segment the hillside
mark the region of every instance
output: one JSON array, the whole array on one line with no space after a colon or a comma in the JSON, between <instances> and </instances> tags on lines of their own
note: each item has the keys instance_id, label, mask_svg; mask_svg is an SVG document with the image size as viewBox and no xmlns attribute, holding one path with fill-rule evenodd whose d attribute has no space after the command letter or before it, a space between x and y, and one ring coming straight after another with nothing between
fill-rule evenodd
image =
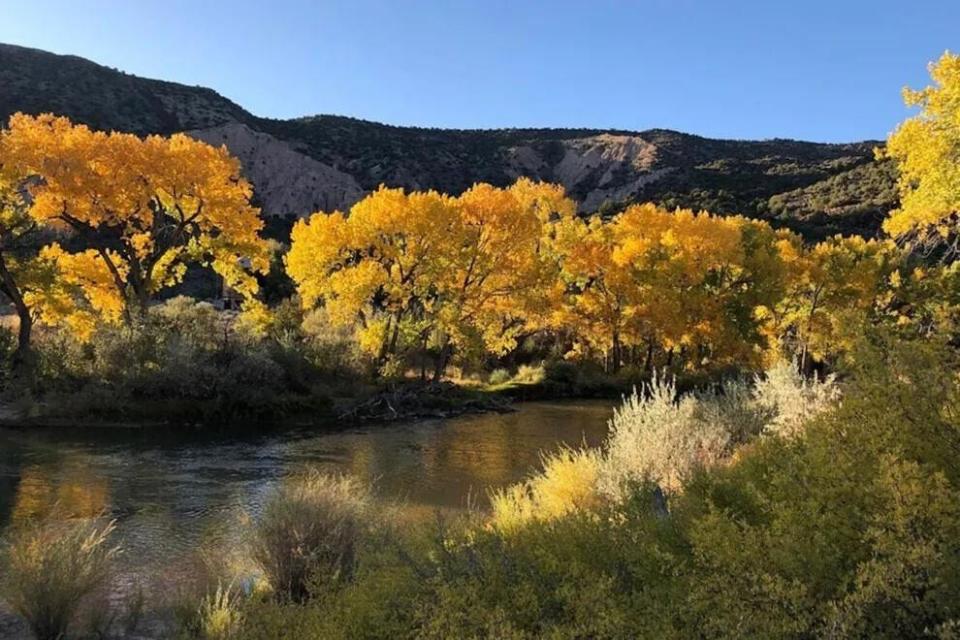
<instances>
[{"instance_id":1,"label":"hillside","mask_svg":"<svg viewBox=\"0 0 960 640\"><path fill-rule=\"evenodd\" d=\"M785 140L751 141L714 140L668 130L628 131L560 129L451 130L390 126L346 117L322 115L288 120L260 119L211 89L141 78L78 58L0 43L0 118L6 120L13 112L56 112L99 129L128 131L140 134L184 131L209 142L226 144L241 160L266 215L290 218L315 211L345 208L379 184L459 193L478 180L503 185L522 175L562 183L586 211L615 210L630 202L645 200L724 213L740 212L802 231L813 238L840 231L874 234L883 213L895 204L892 171L872 159L876 142L824 144Z\"/></svg>"}]
</instances>

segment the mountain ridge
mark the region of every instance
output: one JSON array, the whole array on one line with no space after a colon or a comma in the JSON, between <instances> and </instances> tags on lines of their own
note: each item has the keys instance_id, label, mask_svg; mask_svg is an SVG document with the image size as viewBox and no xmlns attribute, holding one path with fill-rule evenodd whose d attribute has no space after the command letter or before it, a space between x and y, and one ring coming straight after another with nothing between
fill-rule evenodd
<instances>
[{"instance_id":1,"label":"mountain ridge","mask_svg":"<svg viewBox=\"0 0 960 640\"><path fill-rule=\"evenodd\" d=\"M380 184L411 189L437 189L456 195L480 180L503 186L521 176L559 182L581 203L581 212L613 212L632 202L645 200L726 214L739 212L818 237L837 232L875 233L884 214L896 204L889 173L873 157L878 141L839 143L809 142L784 138L761 140L716 139L662 128L643 130L576 128L449 129L385 124L347 116L318 114L283 120L257 116L210 88L136 76L78 57L0 43L0 118L5 122L12 113L54 112L97 129L127 131L139 134L186 132L208 142L223 142L241 161L265 215L290 219L320 210L344 209ZM845 207L817 210L817 202L846 202ZM868 175L867 187L853 184L852 177Z\"/></svg>"}]
</instances>

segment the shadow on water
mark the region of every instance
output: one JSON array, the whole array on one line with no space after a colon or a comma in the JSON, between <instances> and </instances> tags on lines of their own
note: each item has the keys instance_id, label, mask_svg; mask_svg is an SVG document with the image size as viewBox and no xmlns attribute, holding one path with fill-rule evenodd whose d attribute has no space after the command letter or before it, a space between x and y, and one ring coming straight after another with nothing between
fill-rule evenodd
<instances>
[{"instance_id":1,"label":"shadow on water","mask_svg":"<svg viewBox=\"0 0 960 640\"><path fill-rule=\"evenodd\" d=\"M612 411L611 402L523 403L515 413L466 416L451 419L366 427L329 432L295 428L258 434L247 430L232 433L153 429L47 429L31 431L0 431L0 526L45 513L54 506L78 516L104 512L117 519L120 540L126 550L124 556L141 568L166 564L204 543L229 543L242 522L258 514L264 500L279 479L305 466L350 473L373 483L378 494L385 499L402 501L412 511L428 513L436 509L464 509L470 496L483 503L489 489L520 480L537 465L541 451L568 445L599 445Z\"/></svg>"}]
</instances>

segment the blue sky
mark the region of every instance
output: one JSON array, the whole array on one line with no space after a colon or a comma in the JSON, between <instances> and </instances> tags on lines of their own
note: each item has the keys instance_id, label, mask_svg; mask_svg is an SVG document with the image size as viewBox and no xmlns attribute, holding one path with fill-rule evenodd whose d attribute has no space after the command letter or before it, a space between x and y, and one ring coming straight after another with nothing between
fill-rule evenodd
<instances>
[{"instance_id":1,"label":"blue sky","mask_svg":"<svg viewBox=\"0 0 960 640\"><path fill-rule=\"evenodd\" d=\"M549 126L637 129L664 127L715 137L748 138L788 137L824 141L882 138L908 114L899 97L902 86L927 84L926 64L947 49L960 50L960 0L705 1L683 0L603 1L442 1L289 0L216 2L212 0L0 0L0 41L79 55L135 74L212 87L260 116L289 117L318 113L342 114L394 124L468 128Z\"/></svg>"}]
</instances>

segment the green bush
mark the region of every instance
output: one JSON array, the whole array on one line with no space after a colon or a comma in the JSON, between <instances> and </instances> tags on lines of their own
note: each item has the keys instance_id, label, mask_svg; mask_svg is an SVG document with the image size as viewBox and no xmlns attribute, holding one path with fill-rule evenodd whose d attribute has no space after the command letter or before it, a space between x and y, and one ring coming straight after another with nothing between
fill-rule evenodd
<instances>
[{"instance_id":1,"label":"green bush","mask_svg":"<svg viewBox=\"0 0 960 640\"><path fill-rule=\"evenodd\" d=\"M325 310L321 308L306 313L301 324L306 350L312 364L322 371L342 375L365 375L370 373L374 364L361 350L356 340L353 329L332 323Z\"/></svg>"},{"instance_id":2,"label":"green bush","mask_svg":"<svg viewBox=\"0 0 960 640\"><path fill-rule=\"evenodd\" d=\"M553 360L545 363L544 367L545 375L545 379L548 383L559 386L566 386L573 388L577 386L580 380L580 368L576 363L560 360Z\"/></svg>"},{"instance_id":3,"label":"green bush","mask_svg":"<svg viewBox=\"0 0 960 640\"><path fill-rule=\"evenodd\" d=\"M132 420L159 420L184 423L223 424L249 420L278 419L290 414L324 414L328 409L328 398L321 381L332 378L332 372L321 371L309 358L310 349L299 329L299 318L289 321L296 329L281 330L281 321L268 336L252 336L228 314L215 311L211 305L179 296L151 308L147 321L135 326L102 325L88 342L81 342L63 332L44 331L39 338L41 388L45 390L42 406L47 415L117 421Z\"/></svg>"},{"instance_id":4,"label":"green bush","mask_svg":"<svg viewBox=\"0 0 960 640\"><path fill-rule=\"evenodd\" d=\"M832 382L803 380L789 371L774 372L752 389L738 382L719 393L689 395L691 420L712 424L740 445L721 464L691 467L669 501L640 474L621 483L615 500L595 500L564 509L596 480L581 456L568 455L546 465L553 472L532 476L516 496L502 496L514 517L509 527L498 524L503 505L490 525L445 526L389 551L362 553L352 582L294 605L254 601L246 610L245 637L402 638L812 638L900 638L951 637L960 609L960 496L955 453L960 446L956 379L943 373L953 367L952 349L929 342L904 344L871 335L860 348L847 378L844 400L838 407ZM634 400L636 410L676 427L675 389L654 385L665 397ZM646 402L661 402L661 411L641 406Z\"/></svg>"}]
</instances>

